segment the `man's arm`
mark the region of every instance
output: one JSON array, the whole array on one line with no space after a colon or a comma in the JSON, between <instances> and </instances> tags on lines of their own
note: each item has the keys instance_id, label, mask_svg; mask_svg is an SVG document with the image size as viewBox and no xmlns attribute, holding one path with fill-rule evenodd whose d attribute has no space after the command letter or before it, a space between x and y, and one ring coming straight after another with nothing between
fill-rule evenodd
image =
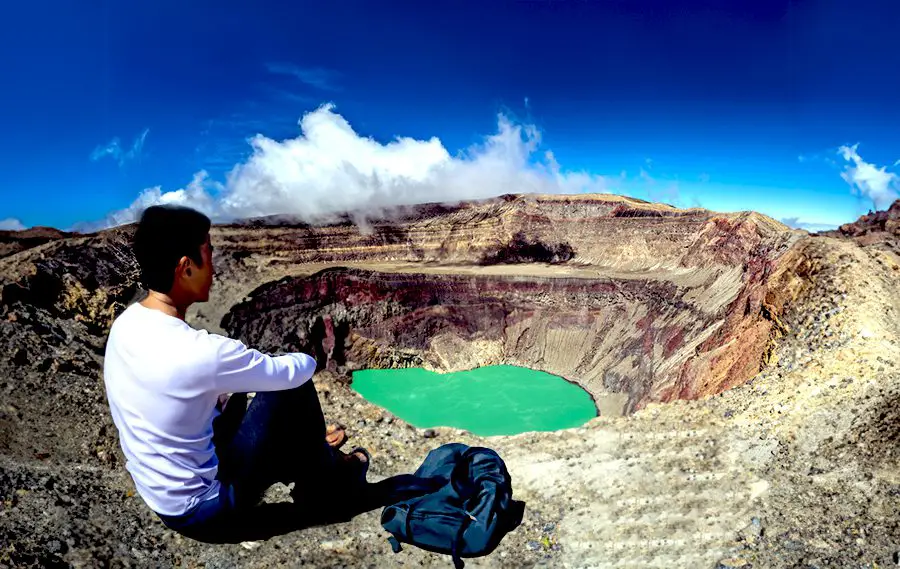
<instances>
[{"instance_id":1,"label":"man's arm","mask_svg":"<svg viewBox=\"0 0 900 569\"><path fill-rule=\"evenodd\" d=\"M240 341L216 335L209 335L217 344L216 358L213 376L215 390L221 393L277 391L298 387L311 378L316 370L316 360L310 356L302 353L295 353L278 356L269 356L257 350L249 348Z\"/></svg>"}]
</instances>

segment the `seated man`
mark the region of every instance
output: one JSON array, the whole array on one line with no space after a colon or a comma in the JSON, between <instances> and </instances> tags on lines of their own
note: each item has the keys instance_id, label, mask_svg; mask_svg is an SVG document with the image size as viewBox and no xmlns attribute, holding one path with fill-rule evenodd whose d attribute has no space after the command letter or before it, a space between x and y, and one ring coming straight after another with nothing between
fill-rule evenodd
<instances>
[{"instance_id":1,"label":"seated man","mask_svg":"<svg viewBox=\"0 0 900 569\"><path fill-rule=\"evenodd\" d=\"M362 448L345 455L335 448L345 439L343 431L327 432L312 378L317 361L302 352L271 357L232 339L192 328L183 320L190 304L207 301L214 274L209 236L210 219L192 209L157 205L144 211L134 237L134 253L141 270L142 282L149 291L147 298L127 308L112 324L105 355L104 378L108 400L130 474L141 497L167 526L193 539L219 542L228 529L258 503L266 489L275 482L295 483L292 493L297 510L324 507L319 488L339 482L351 489L363 488L370 455ZM248 409L244 392L257 392Z\"/></svg>"}]
</instances>

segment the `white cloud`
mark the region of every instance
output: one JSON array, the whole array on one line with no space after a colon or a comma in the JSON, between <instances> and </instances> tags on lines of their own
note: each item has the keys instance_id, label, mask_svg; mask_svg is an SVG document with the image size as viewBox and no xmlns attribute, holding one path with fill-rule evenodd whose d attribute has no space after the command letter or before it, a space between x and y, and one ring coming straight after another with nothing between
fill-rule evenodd
<instances>
[{"instance_id":1,"label":"white cloud","mask_svg":"<svg viewBox=\"0 0 900 569\"><path fill-rule=\"evenodd\" d=\"M851 146L840 146L839 153L849 163L840 176L849 184L855 193L868 198L872 201L876 209L884 209L900 197L900 178L896 173L886 171L886 167L878 167L873 164L864 161L857 152L858 145Z\"/></svg>"},{"instance_id":2,"label":"white cloud","mask_svg":"<svg viewBox=\"0 0 900 569\"><path fill-rule=\"evenodd\" d=\"M0 220L0 230L9 231L18 231L26 229L25 225L19 220L15 218L8 218Z\"/></svg>"},{"instance_id":3,"label":"white cloud","mask_svg":"<svg viewBox=\"0 0 900 569\"><path fill-rule=\"evenodd\" d=\"M88 222L76 224L71 230L79 232L87 233L134 222L139 218L142 211L148 207L155 205L171 204L187 206L215 216L218 208L213 197L213 193L221 190L221 185L208 179L208 174L204 170L194 174L192 181L183 188L173 191L165 192L158 186L146 189L127 208L113 212L104 219L96 222Z\"/></svg>"},{"instance_id":4,"label":"white cloud","mask_svg":"<svg viewBox=\"0 0 900 569\"><path fill-rule=\"evenodd\" d=\"M127 150L123 149L120 139L116 137L106 144L97 146L91 154L91 161L97 161L107 156L111 157L118 162L120 166L124 166L128 161L139 159L141 156L146 138L149 133L149 128L145 128L142 132L134 141L131 147Z\"/></svg>"},{"instance_id":5,"label":"white cloud","mask_svg":"<svg viewBox=\"0 0 900 569\"><path fill-rule=\"evenodd\" d=\"M616 191L627 195L640 194L647 199L653 202L664 203L678 207L686 207L682 199L678 180L663 178L658 178L651 173L654 161L648 157L644 161L646 168L640 166L636 180L628 180L626 171L621 171L619 183L615 185Z\"/></svg>"},{"instance_id":6,"label":"white cloud","mask_svg":"<svg viewBox=\"0 0 900 569\"><path fill-rule=\"evenodd\" d=\"M781 218L780 221L791 228L798 229L802 229L811 232L828 231L837 229L838 226L833 224L812 222L807 222L802 220L798 217L788 217L786 218Z\"/></svg>"},{"instance_id":7,"label":"white cloud","mask_svg":"<svg viewBox=\"0 0 900 569\"><path fill-rule=\"evenodd\" d=\"M166 193L157 187L147 189L126 209L114 213L100 223L82 227L97 229L134 221L144 207L158 203L178 203L197 208L219 221L277 214L293 214L307 222L324 221L339 213L349 212L361 223L369 216L397 206L429 202L450 202L491 197L508 193L573 193L606 191L606 179L588 173L563 171L551 151L539 156L540 132L532 125L515 124L503 116L499 116L497 132L457 156L452 156L438 138L418 140L402 136L385 144L360 135L329 104L303 116L300 122L301 135L280 142L259 134L250 139L252 155L231 170L223 186L207 180L205 171L198 173L186 188Z\"/></svg>"},{"instance_id":8,"label":"white cloud","mask_svg":"<svg viewBox=\"0 0 900 569\"><path fill-rule=\"evenodd\" d=\"M290 76L309 86L322 90L331 91L336 91L340 90L336 82L339 76L337 72L332 70L315 67L301 67L290 63L276 62L271 62L266 64L266 68L270 73Z\"/></svg>"},{"instance_id":9,"label":"white cloud","mask_svg":"<svg viewBox=\"0 0 900 569\"><path fill-rule=\"evenodd\" d=\"M836 161L831 157L833 152L829 149L829 153L824 155L820 153L813 153L801 154L797 157L799 163L808 163L815 164L823 162L831 166L837 167L838 165Z\"/></svg>"},{"instance_id":10,"label":"white cloud","mask_svg":"<svg viewBox=\"0 0 900 569\"><path fill-rule=\"evenodd\" d=\"M648 192L648 197L650 201L672 205L676 207L683 207L679 185L677 181L670 181L663 185L651 188Z\"/></svg>"}]
</instances>

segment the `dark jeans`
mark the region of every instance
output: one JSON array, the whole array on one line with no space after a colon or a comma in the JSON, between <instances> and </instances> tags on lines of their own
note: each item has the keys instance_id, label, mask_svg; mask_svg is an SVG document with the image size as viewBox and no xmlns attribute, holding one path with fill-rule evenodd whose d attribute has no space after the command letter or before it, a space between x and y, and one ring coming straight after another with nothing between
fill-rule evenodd
<instances>
[{"instance_id":1,"label":"dark jeans","mask_svg":"<svg viewBox=\"0 0 900 569\"><path fill-rule=\"evenodd\" d=\"M309 381L297 388L283 391L258 393L247 408L245 394L234 394L213 425L213 440L219 462L218 478L222 486L218 498L207 500L181 516L159 516L168 527L189 537L203 541L241 540L241 533L248 533L240 526L263 523L256 517L272 518L273 511L257 512L253 510L272 510L258 505L263 493L274 483L294 483L293 495L296 505L289 510L282 508L283 523L299 523L320 512L303 512L304 509L338 508L337 503L323 504L321 499L339 480L336 453L325 441L325 422L313 382ZM356 479L357 484L361 489L363 481ZM353 480L343 480L352 485Z\"/></svg>"},{"instance_id":2,"label":"dark jeans","mask_svg":"<svg viewBox=\"0 0 900 569\"><path fill-rule=\"evenodd\" d=\"M219 497L202 503L181 516L159 516L168 527L192 539L213 543L234 543L268 538L311 526L346 521L361 513L432 491L434 486L410 474L392 476L374 484L365 483L356 463L338 460L338 454L325 443L325 422L313 382L308 380L303 386L287 391L259 393L247 408L245 395L235 394L214 422L214 443L219 461L219 479L222 485ZM294 483L293 502L259 503L261 495L275 482Z\"/></svg>"}]
</instances>

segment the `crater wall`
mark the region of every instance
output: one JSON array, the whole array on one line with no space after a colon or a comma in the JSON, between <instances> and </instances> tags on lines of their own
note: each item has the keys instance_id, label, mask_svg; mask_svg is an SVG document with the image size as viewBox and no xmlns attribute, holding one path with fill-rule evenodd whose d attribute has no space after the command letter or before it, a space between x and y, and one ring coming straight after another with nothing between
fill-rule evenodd
<instances>
[{"instance_id":1,"label":"crater wall","mask_svg":"<svg viewBox=\"0 0 900 569\"><path fill-rule=\"evenodd\" d=\"M706 396L742 383L760 371L781 328L777 315L798 290L804 258L790 248L799 235L758 213L719 215L703 210L682 210L621 199L533 196L493 200L466 208L426 211L394 223L390 240L375 226L370 235L350 234L338 240L339 226L330 226L315 232L316 258L324 268L314 274L288 277L261 286L229 312L221 324L229 333L268 351L305 350L317 353L321 365L348 377L354 369L420 366L445 372L501 363L525 366L563 376L584 386L608 412L631 412L651 402ZM274 232L276 243L294 242L281 256L269 243L274 262L318 265L306 258L302 242L311 229L285 227ZM486 259L508 258L537 249L547 262L486 267ZM231 226L226 241L252 228Z\"/></svg>"},{"instance_id":2,"label":"crater wall","mask_svg":"<svg viewBox=\"0 0 900 569\"><path fill-rule=\"evenodd\" d=\"M800 234L755 211L721 215L704 209L681 209L613 195L514 195L453 206L427 204L394 211L379 218L356 220L346 217L315 225L300 223L289 217L259 219L215 227L215 244L224 254L241 256L260 255L275 266L327 262L381 261L480 265L515 245L520 234L532 243L554 250L565 244L573 249L562 258L572 264L628 271L687 268L708 270L739 265L753 256L781 254Z\"/></svg>"}]
</instances>

